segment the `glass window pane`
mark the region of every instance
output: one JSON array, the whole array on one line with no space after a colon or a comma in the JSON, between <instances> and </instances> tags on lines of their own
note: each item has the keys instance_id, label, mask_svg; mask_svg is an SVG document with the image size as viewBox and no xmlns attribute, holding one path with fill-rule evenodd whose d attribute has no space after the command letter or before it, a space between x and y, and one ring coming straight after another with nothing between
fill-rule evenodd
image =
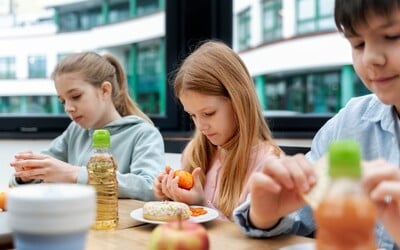
<instances>
[{"instance_id":1,"label":"glass window pane","mask_svg":"<svg viewBox=\"0 0 400 250\"><path fill-rule=\"evenodd\" d=\"M70 31L79 29L80 24L79 23L79 17L78 13L72 12L68 13L60 14L60 20L59 27L60 31Z\"/></svg>"},{"instance_id":2,"label":"glass window pane","mask_svg":"<svg viewBox=\"0 0 400 250\"><path fill-rule=\"evenodd\" d=\"M161 73L161 65L162 65L160 61L161 49L159 45L159 40L138 44L137 59L137 70L136 68L137 82L135 88L136 94L136 100L144 112L153 114L157 114L161 112L159 103L160 99L160 86L162 78Z\"/></svg>"},{"instance_id":3,"label":"glass window pane","mask_svg":"<svg viewBox=\"0 0 400 250\"><path fill-rule=\"evenodd\" d=\"M241 50L246 49L250 47L250 9L247 9L242 12L238 14L238 23L239 49Z\"/></svg>"},{"instance_id":4,"label":"glass window pane","mask_svg":"<svg viewBox=\"0 0 400 250\"><path fill-rule=\"evenodd\" d=\"M129 3L121 3L123 4L114 5L110 6L109 18L109 22L112 23L113 23L129 19Z\"/></svg>"},{"instance_id":5,"label":"glass window pane","mask_svg":"<svg viewBox=\"0 0 400 250\"><path fill-rule=\"evenodd\" d=\"M301 20L313 18L317 15L316 14L315 0L298 0L298 20Z\"/></svg>"},{"instance_id":6,"label":"glass window pane","mask_svg":"<svg viewBox=\"0 0 400 250\"><path fill-rule=\"evenodd\" d=\"M29 56L28 59L28 70L29 74L28 77L31 78L45 78L46 76L46 56L40 55L36 55L38 56Z\"/></svg>"},{"instance_id":7,"label":"glass window pane","mask_svg":"<svg viewBox=\"0 0 400 250\"><path fill-rule=\"evenodd\" d=\"M329 17L329 18L320 19L318 22L319 31L320 30L330 30L335 29L336 26L335 25L333 17Z\"/></svg>"},{"instance_id":8,"label":"glass window pane","mask_svg":"<svg viewBox=\"0 0 400 250\"><path fill-rule=\"evenodd\" d=\"M137 15L142 15L150 13L155 11L158 10L158 6L159 0L136 0Z\"/></svg>"},{"instance_id":9,"label":"glass window pane","mask_svg":"<svg viewBox=\"0 0 400 250\"><path fill-rule=\"evenodd\" d=\"M80 28L83 29L89 29L91 28L102 24L102 19L101 10L100 8L96 8L96 9L89 10L81 13L80 20Z\"/></svg>"},{"instance_id":10,"label":"glass window pane","mask_svg":"<svg viewBox=\"0 0 400 250\"><path fill-rule=\"evenodd\" d=\"M282 18L281 13L282 5L281 0L274 0L272 1L268 1L264 2L263 11L262 16L263 14L263 24L262 22L263 28L262 26L263 32L263 41L269 41L281 38L282 34Z\"/></svg>"},{"instance_id":11,"label":"glass window pane","mask_svg":"<svg viewBox=\"0 0 400 250\"><path fill-rule=\"evenodd\" d=\"M1 58L0 59L0 79L14 79L16 76L16 70L15 72L16 67L15 62L15 58L13 57L3 57Z\"/></svg>"},{"instance_id":12,"label":"glass window pane","mask_svg":"<svg viewBox=\"0 0 400 250\"><path fill-rule=\"evenodd\" d=\"M319 0L318 9L320 10L318 11L320 16L333 16L334 8L334 1L332 0Z\"/></svg>"},{"instance_id":13,"label":"glass window pane","mask_svg":"<svg viewBox=\"0 0 400 250\"><path fill-rule=\"evenodd\" d=\"M313 72L276 77L266 77L265 93L267 101L267 110L288 110L303 113L333 113L338 111L340 107L340 99L341 95L340 88L340 73L339 69L334 71L313 73Z\"/></svg>"}]
</instances>

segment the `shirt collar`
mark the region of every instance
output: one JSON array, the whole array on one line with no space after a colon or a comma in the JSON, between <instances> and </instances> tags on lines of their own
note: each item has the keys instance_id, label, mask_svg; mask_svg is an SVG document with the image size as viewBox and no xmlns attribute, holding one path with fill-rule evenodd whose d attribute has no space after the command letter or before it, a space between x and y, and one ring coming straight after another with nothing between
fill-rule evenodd
<instances>
[{"instance_id":1,"label":"shirt collar","mask_svg":"<svg viewBox=\"0 0 400 250\"><path fill-rule=\"evenodd\" d=\"M393 131L395 123L394 122L394 108L392 105L388 105L384 104L375 96L368 104L368 106L365 111L361 119L364 120L371 122L378 123L380 122L382 129L383 129L387 131Z\"/></svg>"}]
</instances>

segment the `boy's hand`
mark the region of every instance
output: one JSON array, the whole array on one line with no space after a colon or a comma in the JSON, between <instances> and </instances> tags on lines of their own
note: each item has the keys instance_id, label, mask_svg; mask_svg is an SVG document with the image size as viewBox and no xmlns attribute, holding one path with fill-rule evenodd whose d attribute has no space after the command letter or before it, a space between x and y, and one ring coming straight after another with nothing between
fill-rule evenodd
<instances>
[{"instance_id":1,"label":"boy's hand","mask_svg":"<svg viewBox=\"0 0 400 250\"><path fill-rule=\"evenodd\" d=\"M250 181L251 185L251 193L250 218L252 224L258 228L266 229L273 226L284 216L296 210L305 204L303 199L300 194L307 192L316 181L315 173L312 167L303 155L298 154L294 156L284 156L280 158L273 158L263 167L261 171L253 174Z\"/></svg>"}]
</instances>

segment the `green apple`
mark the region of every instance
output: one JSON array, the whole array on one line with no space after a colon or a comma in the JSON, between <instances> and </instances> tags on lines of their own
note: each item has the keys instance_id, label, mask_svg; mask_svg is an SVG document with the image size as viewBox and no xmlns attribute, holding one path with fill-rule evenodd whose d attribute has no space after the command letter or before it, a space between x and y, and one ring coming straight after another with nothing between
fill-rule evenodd
<instances>
[{"instance_id":1,"label":"green apple","mask_svg":"<svg viewBox=\"0 0 400 250\"><path fill-rule=\"evenodd\" d=\"M205 228L201 224L189 221L174 221L159 225L152 231L149 247L149 250L209 250L209 240L207 232Z\"/></svg>"}]
</instances>

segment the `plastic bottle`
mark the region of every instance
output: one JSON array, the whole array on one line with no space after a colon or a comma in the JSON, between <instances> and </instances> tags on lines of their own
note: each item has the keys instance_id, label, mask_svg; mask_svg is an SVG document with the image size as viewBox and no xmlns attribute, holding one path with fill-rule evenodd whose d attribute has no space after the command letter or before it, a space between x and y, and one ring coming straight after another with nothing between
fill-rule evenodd
<instances>
[{"instance_id":1,"label":"plastic bottle","mask_svg":"<svg viewBox=\"0 0 400 250\"><path fill-rule=\"evenodd\" d=\"M359 145L355 141L347 140L333 142L330 146L328 158L329 158L329 173L331 182L326 194L318 206L315 211L315 217L317 229L316 234L316 250L342 250L346 249L359 250L376 250L377 248L374 230L377 217L377 212L374 206L365 193L360 183L361 171L361 154Z\"/></svg>"},{"instance_id":2,"label":"plastic bottle","mask_svg":"<svg viewBox=\"0 0 400 250\"><path fill-rule=\"evenodd\" d=\"M116 177L117 164L109 151L110 145L110 136L107 130L102 129L100 130L95 130L93 136L93 142L92 146L94 151L88 163L87 168L89 181L88 184L95 187L97 196L97 200L96 221L92 228L98 230L116 229L118 222L118 185Z\"/></svg>"}]
</instances>

